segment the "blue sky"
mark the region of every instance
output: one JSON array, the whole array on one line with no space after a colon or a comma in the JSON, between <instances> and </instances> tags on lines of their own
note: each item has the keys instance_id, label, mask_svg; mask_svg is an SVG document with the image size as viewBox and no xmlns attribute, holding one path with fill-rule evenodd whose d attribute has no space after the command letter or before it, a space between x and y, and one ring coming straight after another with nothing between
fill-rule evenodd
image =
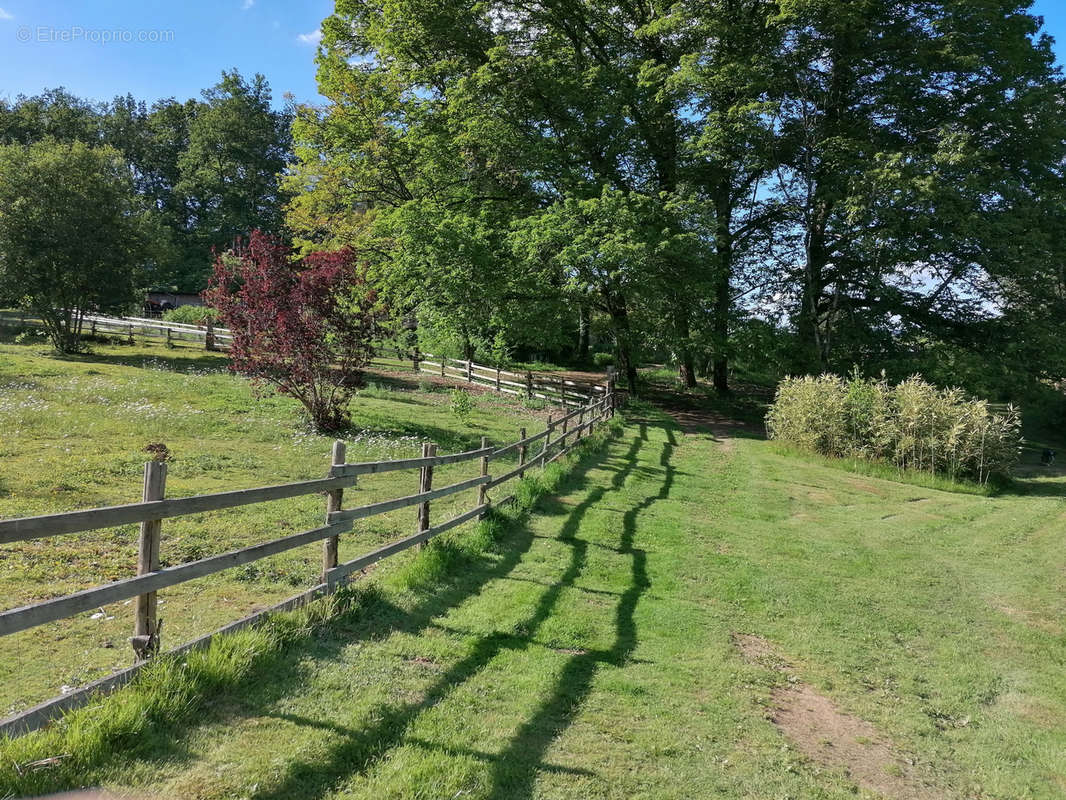
<instances>
[{"instance_id":1,"label":"blue sky","mask_svg":"<svg viewBox=\"0 0 1066 800\"><path fill-rule=\"evenodd\" d=\"M198 96L201 90L218 82L222 70L236 67L247 77L261 71L269 80L277 107L284 103L283 94L290 91L300 102L317 99L314 59L319 23L333 11L332 0L100 0L0 0L0 98L12 100L19 94L35 94L46 88L63 86L79 96L100 100L128 93L147 101L173 96L180 100Z\"/></svg>"},{"instance_id":2,"label":"blue sky","mask_svg":"<svg viewBox=\"0 0 1066 800\"><path fill-rule=\"evenodd\" d=\"M126 92L150 102L163 97L198 97L200 90L216 83L223 69L237 68L248 77L259 71L269 79L278 107L288 91L299 101L317 100L314 62L316 34L320 21L332 11L332 0L139 0L0 0L0 98L10 100L21 94L32 94L61 85L80 96L101 101ZM1037 0L1033 11L1044 16L1046 30L1055 37L1059 63L1066 63L1066 4L1061 0Z\"/></svg>"}]
</instances>

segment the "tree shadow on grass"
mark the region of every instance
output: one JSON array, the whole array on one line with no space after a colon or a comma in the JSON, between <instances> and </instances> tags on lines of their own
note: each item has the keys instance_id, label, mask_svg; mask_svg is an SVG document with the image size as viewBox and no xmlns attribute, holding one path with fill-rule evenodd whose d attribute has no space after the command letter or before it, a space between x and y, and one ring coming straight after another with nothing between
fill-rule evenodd
<instances>
[{"instance_id":1,"label":"tree shadow on grass","mask_svg":"<svg viewBox=\"0 0 1066 800\"><path fill-rule=\"evenodd\" d=\"M314 761L297 761L290 763L277 783L253 795L256 800L276 800L320 797L346 778L365 773L392 749L403 742L410 727L421 714L444 701L455 689L477 674L504 650L525 648L554 609L564 588L573 583L585 562L586 545L575 536L583 516L607 490L600 487L592 490L567 520L558 539L572 545L571 559L559 580L545 591L528 618L515 627L522 635L495 633L480 638L466 656L446 670L422 694L418 702L400 706L383 704L367 715L376 721L372 726L355 730L329 723L324 725L341 737L326 753L316 753ZM496 569L492 579L505 577L517 564L535 539L527 525L523 525L507 544L506 569ZM640 433L623 457L621 466L614 469L613 487L620 488L636 464L636 457L647 436L643 424ZM413 624L396 624L392 628L416 634L427 628L434 617L458 603L438 604L433 614L420 616ZM602 464L583 463L580 474L566 480L560 491L574 491L586 482L588 468L611 469Z\"/></svg>"},{"instance_id":2,"label":"tree shadow on grass","mask_svg":"<svg viewBox=\"0 0 1066 800\"><path fill-rule=\"evenodd\" d=\"M996 495L1005 496L1050 497L1060 498L1066 497L1066 485L1065 481L1016 478L1008 483L1004 488L998 491Z\"/></svg>"},{"instance_id":3,"label":"tree shadow on grass","mask_svg":"<svg viewBox=\"0 0 1066 800\"><path fill-rule=\"evenodd\" d=\"M52 356L55 360L76 363L114 365L182 374L198 374L207 371L229 374L228 366L229 360L223 353L198 350L199 356L187 355L193 349L177 347L172 350L161 346L158 351L148 355L141 351L131 354L90 352L64 354L56 353Z\"/></svg>"},{"instance_id":4,"label":"tree shadow on grass","mask_svg":"<svg viewBox=\"0 0 1066 800\"><path fill-rule=\"evenodd\" d=\"M396 631L417 635L430 627L436 618L481 592L487 584L512 572L535 540L527 523L518 520L508 526L494 553L462 557L461 563L453 563L444 582L420 597L414 608L401 608L377 592L364 592L353 608L311 627L282 647L255 654L253 666L239 679L226 685L184 686L183 690L199 698L188 718L148 718L137 737L122 737L122 746L92 762L80 764L76 770L41 773L33 788L35 793L60 791L82 786L95 775L119 765L147 761L177 764L193 758L184 739L205 724L263 715L266 710L307 683L309 661L339 660L351 642L384 637ZM399 742L408 723L466 677L473 674L499 650L501 637L495 636L480 642L474 653L448 671L448 678L439 682L419 705L383 710L375 726L346 735L331 756L311 764L293 763L276 790L261 791L256 797L303 798L317 797L357 765L368 764ZM600 451L586 452L566 479L562 491L585 485L587 471L600 465Z\"/></svg>"},{"instance_id":5,"label":"tree shadow on grass","mask_svg":"<svg viewBox=\"0 0 1066 800\"><path fill-rule=\"evenodd\" d=\"M641 513L655 503L668 498L675 478L671 458L677 443L673 428L664 427L667 438L659 460L664 472L663 482L658 492L645 498L624 513L618 553L631 557L630 584L621 595L616 607L614 644L607 650L589 651L573 655L562 670L551 696L519 729L508 746L495 760L490 797L498 800L533 797L537 773L545 769L544 758L550 746L573 721L592 689L594 678L601 664L622 666L629 662L638 644L635 610L643 593L651 586L646 567L646 551L634 546L637 519ZM567 525L578 525L584 510L575 510ZM620 489L621 483L612 483L612 489ZM575 555L579 552L575 542Z\"/></svg>"}]
</instances>

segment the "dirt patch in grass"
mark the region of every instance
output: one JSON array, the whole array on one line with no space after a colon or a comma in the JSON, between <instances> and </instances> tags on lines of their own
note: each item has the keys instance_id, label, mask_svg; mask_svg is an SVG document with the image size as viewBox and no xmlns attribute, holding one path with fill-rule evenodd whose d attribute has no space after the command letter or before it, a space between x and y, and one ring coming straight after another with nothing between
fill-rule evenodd
<instances>
[{"instance_id":1,"label":"dirt patch in grass","mask_svg":"<svg viewBox=\"0 0 1066 800\"><path fill-rule=\"evenodd\" d=\"M887 497L887 492L871 483L865 481L851 480L845 481L849 487L857 491L874 495L882 498Z\"/></svg>"},{"instance_id":2,"label":"dirt patch in grass","mask_svg":"<svg viewBox=\"0 0 1066 800\"><path fill-rule=\"evenodd\" d=\"M1059 622L1047 618L1039 613L1013 606L1003 602L995 602L994 608L1006 616L1030 627L1058 636L1063 634L1063 627Z\"/></svg>"},{"instance_id":3,"label":"dirt patch in grass","mask_svg":"<svg viewBox=\"0 0 1066 800\"><path fill-rule=\"evenodd\" d=\"M832 493L824 490L808 490L807 495L808 499L820 505L839 505L838 501Z\"/></svg>"},{"instance_id":4,"label":"dirt patch in grass","mask_svg":"<svg viewBox=\"0 0 1066 800\"><path fill-rule=\"evenodd\" d=\"M830 699L800 680L789 663L763 638L748 634L734 634L733 643L747 661L787 675L788 683L772 691L773 706L769 718L800 752L823 767L844 770L851 780L863 788L897 800L931 800L941 795L919 779L911 762L898 755L887 738L868 722L844 712Z\"/></svg>"}]
</instances>

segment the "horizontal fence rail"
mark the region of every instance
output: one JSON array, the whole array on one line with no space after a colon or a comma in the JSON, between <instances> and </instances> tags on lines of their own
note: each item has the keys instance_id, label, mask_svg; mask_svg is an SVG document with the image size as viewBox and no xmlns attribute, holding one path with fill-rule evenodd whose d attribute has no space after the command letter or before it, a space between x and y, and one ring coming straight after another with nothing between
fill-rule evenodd
<instances>
[{"instance_id":1,"label":"horizontal fence rail","mask_svg":"<svg viewBox=\"0 0 1066 800\"><path fill-rule=\"evenodd\" d=\"M162 339L168 342L201 342L206 350L227 350L233 339L232 333L229 329L217 326L212 322L201 325L168 321L157 318L147 318L127 316L117 317L99 314L87 314L82 317L82 334L119 336L129 338L131 342L134 337ZM16 321L20 324L41 327L40 320L23 316L7 316L1 319L8 322Z\"/></svg>"},{"instance_id":2,"label":"horizontal fence rail","mask_svg":"<svg viewBox=\"0 0 1066 800\"><path fill-rule=\"evenodd\" d=\"M598 396L604 396L608 390L607 386L591 382L581 382L548 373L536 373L529 371L523 374L463 360L416 352L413 357L408 356L417 372L431 374L493 389L497 392L534 399L541 399L564 407L588 404Z\"/></svg>"},{"instance_id":3,"label":"horizontal fence rail","mask_svg":"<svg viewBox=\"0 0 1066 800\"><path fill-rule=\"evenodd\" d=\"M368 474L375 474L389 471L457 463L493 454L492 448L485 448L456 454L398 460L336 465L332 468L331 473L336 479Z\"/></svg>"},{"instance_id":4,"label":"horizontal fence rail","mask_svg":"<svg viewBox=\"0 0 1066 800\"><path fill-rule=\"evenodd\" d=\"M529 436L523 428L517 441L493 448L484 437L479 448L458 453L437 455L435 445L424 444L422 457L383 461L346 463L344 442L335 442L330 469L325 478L188 497L165 498L166 463L150 462L145 465L144 500L138 503L21 518L0 520L0 546L140 522L138 571L136 576L0 612L0 638L123 600L137 598L133 645L137 660L134 666L0 721L0 735L15 735L36 729L69 710L89 702L91 696L123 686L160 647L156 592L316 542L323 542L320 584L291 599L166 652L183 652L206 643L216 634L252 624L279 610L289 609L336 590L370 565L425 542L464 523L484 516L492 505L488 491L565 455L598 423L614 414L616 393L609 384L557 418L549 414L544 430ZM161 568L157 560L163 519L322 493L326 495L325 520L322 526L175 566ZM410 507L417 507L417 532L344 563L338 563L338 536L353 529L355 521ZM344 509L344 490L356 487L359 477L399 470L419 470L418 493ZM430 505L441 498L477 489L476 506L434 526L430 522ZM432 488L434 467L473 461L480 461L480 475L442 487ZM494 477L488 472L492 461L517 453L517 465ZM531 446L540 443L539 453L530 454Z\"/></svg>"},{"instance_id":5,"label":"horizontal fence rail","mask_svg":"<svg viewBox=\"0 0 1066 800\"><path fill-rule=\"evenodd\" d=\"M0 520L0 544L43 538L59 535L218 510L318 493L355 485L355 480L348 476L335 475L330 477L294 483L211 494L138 503L25 518Z\"/></svg>"}]
</instances>

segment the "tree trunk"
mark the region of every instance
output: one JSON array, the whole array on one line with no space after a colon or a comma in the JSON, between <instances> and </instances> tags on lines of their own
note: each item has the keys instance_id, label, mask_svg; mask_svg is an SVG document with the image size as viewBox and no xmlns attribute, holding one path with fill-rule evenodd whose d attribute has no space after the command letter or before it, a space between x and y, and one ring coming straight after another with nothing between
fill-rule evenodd
<instances>
[{"instance_id":1,"label":"tree trunk","mask_svg":"<svg viewBox=\"0 0 1066 800\"><path fill-rule=\"evenodd\" d=\"M633 357L630 325L626 306L623 301L616 300L610 304L610 313L615 340L616 358L616 366L626 381L626 385L632 397L637 395L637 372Z\"/></svg>"},{"instance_id":2,"label":"tree trunk","mask_svg":"<svg viewBox=\"0 0 1066 800\"><path fill-rule=\"evenodd\" d=\"M682 310L679 314L677 323L679 380L685 388L695 388L697 384L696 379L694 359L690 343L690 329L687 310Z\"/></svg>"},{"instance_id":3,"label":"tree trunk","mask_svg":"<svg viewBox=\"0 0 1066 800\"><path fill-rule=\"evenodd\" d=\"M797 331L800 342L800 353L799 372L824 372L828 367L828 349L821 317L822 301L825 295L825 271L828 264L829 254L826 242L825 224L831 207L828 202L821 202L814 209L809 229L806 235L805 259L800 311L797 320Z\"/></svg>"},{"instance_id":4,"label":"tree trunk","mask_svg":"<svg viewBox=\"0 0 1066 800\"><path fill-rule=\"evenodd\" d=\"M715 245L718 272L715 284L712 330L712 339L714 346L712 373L713 387L719 392L728 392L728 369L729 321L732 303L732 273L734 252L733 247L731 185L727 180L718 185L715 194L715 214L716 220Z\"/></svg>"},{"instance_id":5,"label":"tree trunk","mask_svg":"<svg viewBox=\"0 0 1066 800\"><path fill-rule=\"evenodd\" d=\"M728 372L728 326L731 301L730 281L728 273L722 273L716 285L713 327L713 335L715 346L712 370L713 385L716 391L724 393L729 391Z\"/></svg>"},{"instance_id":6,"label":"tree trunk","mask_svg":"<svg viewBox=\"0 0 1066 800\"><path fill-rule=\"evenodd\" d=\"M583 302L578 308L579 318L577 356L580 361L586 361L589 355L590 313L588 306Z\"/></svg>"}]
</instances>

